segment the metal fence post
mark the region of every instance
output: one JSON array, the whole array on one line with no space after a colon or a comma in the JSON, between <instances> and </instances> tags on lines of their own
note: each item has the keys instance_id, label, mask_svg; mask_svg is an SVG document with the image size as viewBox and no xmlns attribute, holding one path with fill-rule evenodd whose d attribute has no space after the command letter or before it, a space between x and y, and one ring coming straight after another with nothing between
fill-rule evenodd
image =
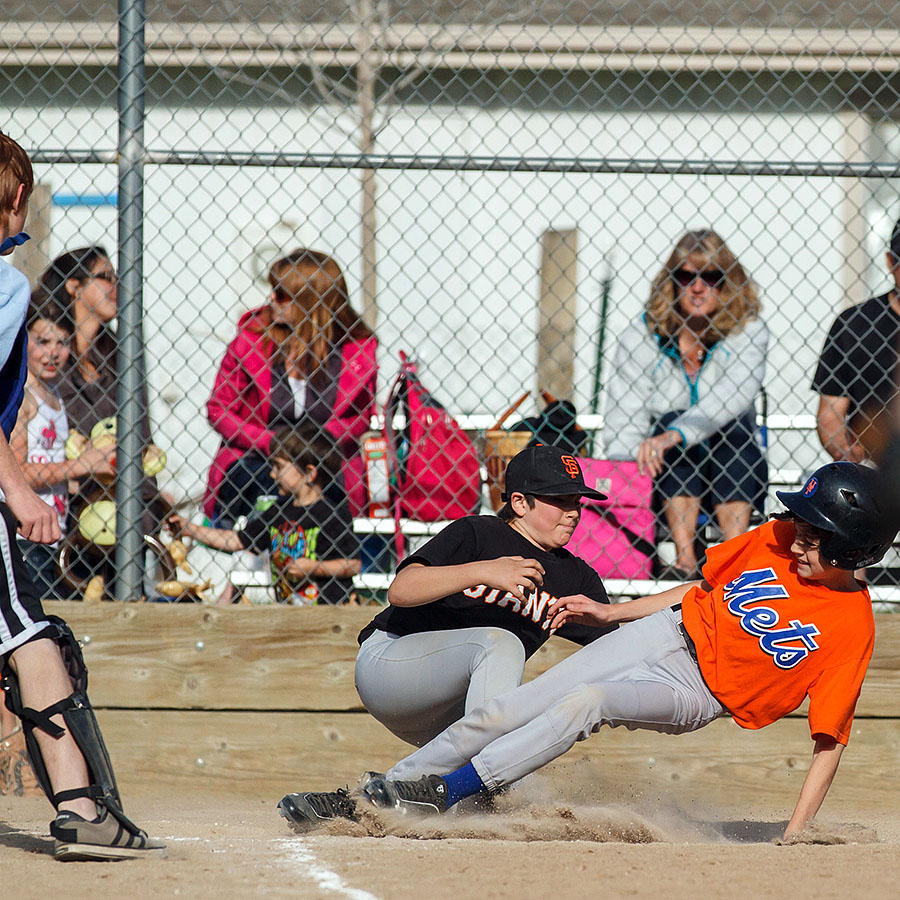
<instances>
[{"instance_id":1,"label":"metal fence post","mask_svg":"<svg viewBox=\"0 0 900 900\"><path fill-rule=\"evenodd\" d=\"M118 426L116 499L117 509L116 583L115 594L118 601L140 600L142 594L143 568L142 502L141 493L142 476L143 356L142 338L143 222L143 132L145 101L145 0L119 0L118 77L117 99L119 132L118 147L118 265L120 277L118 299Z\"/></svg>"}]
</instances>

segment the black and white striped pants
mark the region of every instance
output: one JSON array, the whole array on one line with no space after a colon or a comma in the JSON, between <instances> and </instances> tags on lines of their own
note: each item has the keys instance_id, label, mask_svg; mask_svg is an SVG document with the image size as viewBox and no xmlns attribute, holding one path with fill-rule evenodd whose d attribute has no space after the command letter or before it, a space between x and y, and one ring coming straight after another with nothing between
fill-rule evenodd
<instances>
[{"instance_id":1,"label":"black and white striped pants","mask_svg":"<svg viewBox=\"0 0 900 900\"><path fill-rule=\"evenodd\" d=\"M10 653L46 628L48 624L39 598L25 565L16 538L16 520L5 502L0 502L0 658Z\"/></svg>"}]
</instances>

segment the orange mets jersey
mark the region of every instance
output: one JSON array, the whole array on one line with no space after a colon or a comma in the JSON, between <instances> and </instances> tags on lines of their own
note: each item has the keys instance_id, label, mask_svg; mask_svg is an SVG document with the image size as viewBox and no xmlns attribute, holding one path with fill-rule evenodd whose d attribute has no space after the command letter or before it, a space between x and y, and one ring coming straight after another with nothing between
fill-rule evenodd
<instances>
[{"instance_id":1,"label":"orange mets jersey","mask_svg":"<svg viewBox=\"0 0 900 900\"><path fill-rule=\"evenodd\" d=\"M868 589L861 585L859 591L840 592L799 577L790 549L795 529L790 521L771 521L741 536L709 549L703 575L711 590L692 587L681 602L684 626L696 645L698 663L708 687L740 726L756 730L794 711L808 695L810 733L830 735L843 745L848 742L853 714L873 648L874 622Z\"/></svg>"}]
</instances>

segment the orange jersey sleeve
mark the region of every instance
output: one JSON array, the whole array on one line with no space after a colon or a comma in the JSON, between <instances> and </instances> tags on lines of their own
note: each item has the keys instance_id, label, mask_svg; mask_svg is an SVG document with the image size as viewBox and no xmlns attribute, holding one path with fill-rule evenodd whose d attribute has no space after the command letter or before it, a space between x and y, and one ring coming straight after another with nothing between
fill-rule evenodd
<instances>
[{"instance_id":1,"label":"orange jersey sleeve","mask_svg":"<svg viewBox=\"0 0 900 900\"><path fill-rule=\"evenodd\" d=\"M811 734L829 734L840 743L846 745L849 740L855 707L867 669L871 650L869 655L861 658L849 660L844 664L825 670L809 689L810 704L808 718Z\"/></svg>"}]
</instances>

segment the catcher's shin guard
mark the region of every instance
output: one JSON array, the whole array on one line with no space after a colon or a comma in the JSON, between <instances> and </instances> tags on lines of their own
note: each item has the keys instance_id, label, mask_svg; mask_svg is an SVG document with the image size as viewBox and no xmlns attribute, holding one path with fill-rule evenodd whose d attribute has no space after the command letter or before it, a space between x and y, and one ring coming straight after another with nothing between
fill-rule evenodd
<instances>
[{"instance_id":1,"label":"catcher's shin guard","mask_svg":"<svg viewBox=\"0 0 900 900\"><path fill-rule=\"evenodd\" d=\"M40 711L22 706L18 678L9 665L5 663L2 674L2 688L5 694L7 708L22 720L29 758L38 782L55 808L62 802L80 797L89 797L115 817L125 829L136 835L141 830L124 815L107 749L87 694L87 671L79 645L68 625L57 616L48 616L49 627L34 638L49 638L56 643L74 689L72 694ZM54 793L35 733L37 727L58 740L66 731L51 721L51 716L61 714L69 732L82 753L88 769L90 783L88 787Z\"/></svg>"}]
</instances>

